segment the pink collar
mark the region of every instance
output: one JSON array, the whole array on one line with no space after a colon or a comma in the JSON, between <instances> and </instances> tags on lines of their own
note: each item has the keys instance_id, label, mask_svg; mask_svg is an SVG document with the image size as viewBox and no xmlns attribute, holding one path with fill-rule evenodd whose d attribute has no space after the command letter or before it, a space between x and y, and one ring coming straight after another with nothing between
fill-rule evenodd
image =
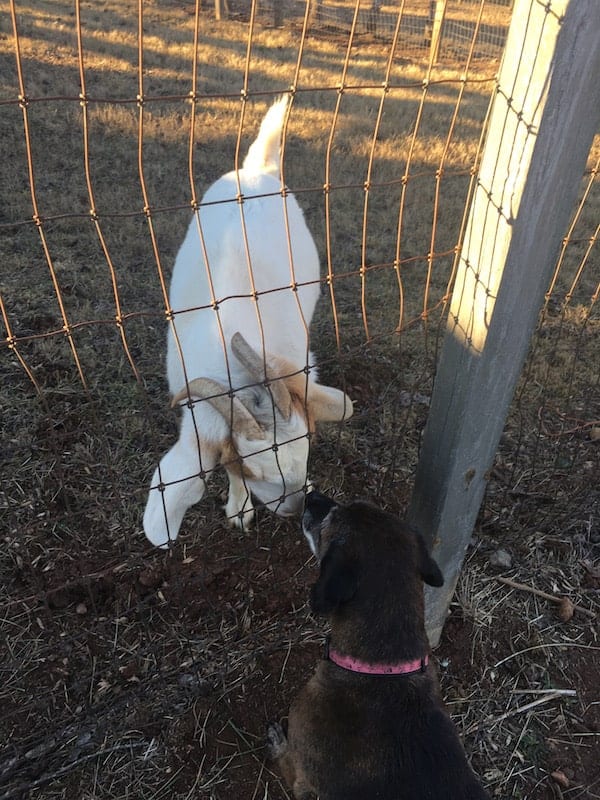
<instances>
[{"instance_id":1,"label":"pink collar","mask_svg":"<svg viewBox=\"0 0 600 800\"><path fill-rule=\"evenodd\" d=\"M418 672L424 672L429 660L427 655L420 659L392 664L372 663L364 662L349 656L344 656L329 649L327 656L329 660L338 666L346 670L361 674L378 675L393 675L408 674Z\"/></svg>"}]
</instances>

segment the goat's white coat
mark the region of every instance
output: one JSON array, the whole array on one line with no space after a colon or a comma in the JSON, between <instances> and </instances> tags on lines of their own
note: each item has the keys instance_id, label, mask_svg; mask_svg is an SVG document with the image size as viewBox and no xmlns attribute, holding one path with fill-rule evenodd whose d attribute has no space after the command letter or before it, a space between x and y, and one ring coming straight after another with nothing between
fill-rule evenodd
<instances>
[{"instance_id":1,"label":"goat's white coat","mask_svg":"<svg viewBox=\"0 0 600 800\"><path fill-rule=\"evenodd\" d=\"M284 199L279 174L280 142L288 101L283 97L270 108L240 170L228 173L214 183L204 195L199 212L193 217L176 259L170 289L170 304L175 318L168 331L167 374L170 392L175 395L195 378L210 378L236 391L266 433L262 440L249 440L239 431L231 430L231 422L205 400L183 408L179 438L154 472L144 517L144 530L151 543L163 547L176 538L186 509L201 499L206 485L198 473L212 471L222 460L225 443L230 442L252 476L242 479L239 468L227 468L230 483L229 496L225 511L233 525L247 524L254 517L250 491L280 515L300 511L305 483L308 447L306 415L295 406L288 421L274 410L270 393L264 387L244 388L257 383L232 352L231 339L237 331L261 358L283 357L294 371L312 366L301 401L311 407L315 419L342 419L352 414L351 400L339 390L316 385L316 371L309 352L308 329L319 294L319 262L317 250L295 198L288 192Z\"/></svg>"}]
</instances>

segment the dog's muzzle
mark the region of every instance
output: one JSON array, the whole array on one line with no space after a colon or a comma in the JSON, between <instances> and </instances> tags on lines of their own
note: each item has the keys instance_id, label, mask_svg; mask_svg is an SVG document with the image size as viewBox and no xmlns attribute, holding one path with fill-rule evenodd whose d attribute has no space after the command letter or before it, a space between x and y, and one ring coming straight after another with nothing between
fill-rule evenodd
<instances>
[{"instance_id":1,"label":"dog's muzzle","mask_svg":"<svg viewBox=\"0 0 600 800\"><path fill-rule=\"evenodd\" d=\"M311 549L317 560L320 560L319 553L320 537L321 525L331 511L337 504L324 495L316 491L312 491L306 497L304 511L302 518L302 523L303 531L309 543Z\"/></svg>"}]
</instances>

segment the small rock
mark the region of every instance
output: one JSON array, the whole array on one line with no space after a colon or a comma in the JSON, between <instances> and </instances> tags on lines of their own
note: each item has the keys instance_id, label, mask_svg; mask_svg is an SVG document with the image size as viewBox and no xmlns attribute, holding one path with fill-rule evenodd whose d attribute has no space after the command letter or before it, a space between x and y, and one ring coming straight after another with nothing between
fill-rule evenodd
<instances>
[{"instance_id":1,"label":"small rock","mask_svg":"<svg viewBox=\"0 0 600 800\"><path fill-rule=\"evenodd\" d=\"M203 697L210 695L213 689L212 685L209 681L194 674L187 673L179 674L177 681L179 686L187 690L193 691Z\"/></svg>"},{"instance_id":2,"label":"small rock","mask_svg":"<svg viewBox=\"0 0 600 800\"><path fill-rule=\"evenodd\" d=\"M566 622L572 619L574 612L574 606L572 602L567 598L562 598L559 603L557 609L557 616L562 622Z\"/></svg>"},{"instance_id":3,"label":"small rock","mask_svg":"<svg viewBox=\"0 0 600 800\"><path fill-rule=\"evenodd\" d=\"M177 681L180 687L185 688L193 688L197 681L197 677L189 673L179 674Z\"/></svg>"},{"instance_id":4,"label":"small rock","mask_svg":"<svg viewBox=\"0 0 600 800\"><path fill-rule=\"evenodd\" d=\"M161 585L163 581L163 575L160 569L147 568L140 573L138 577L138 581L143 587L153 589Z\"/></svg>"},{"instance_id":5,"label":"small rock","mask_svg":"<svg viewBox=\"0 0 600 800\"><path fill-rule=\"evenodd\" d=\"M126 680L131 680L137 678L139 671L139 664L134 660L118 668L121 676Z\"/></svg>"},{"instance_id":6,"label":"small rock","mask_svg":"<svg viewBox=\"0 0 600 800\"><path fill-rule=\"evenodd\" d=\"M560 786L565 789L568 789L570 785L570 782L568 778L562 770L556 770L551 773L551 778Z\"/></svg>"},{"instance_id":7,"label":"small rock","mask_svg":"<svg viewBox=\"0 0 600 800\"><path fill-rule=\"evenodd\" d=\"M85 731L80 734L77 738L76 743L78 747L84 747L91 743L92 737L92 733L89 731Z\"/></svg>"},{"instance_id":8,"label":"small rock","mask_svg":"<svg viewBox=\"0 0 600 800\"><path fill-rule=\"evenodd\" d=\"M82 602L78 603L75 610L78 615L86 615L88 610L86 604Z\"/></svg>"},{"instance_id":9,"label":"small rock","mask_svg":"<svg viewBox=\"0 0 600 800\"><path fill-rule=\"evenodd\" d=\"M492 782L500 779L503 775L502 771L496 768L492 768L484 773L484 778L486 782Z\"/></svg>"},{"instance_id":10,"label":"small rock","mask_svg":"<svg viewBox=\"0 0 600 800\"><path fill-rule=\"evenodd\" d=\"M581 585L586 588L594 590L600 590L600 564L597 568L591 561L585 559L580 562L583 567L585 572L582 578Z\"/></svg>"},{"instance_id":11,"label":"small rock","mask_svg":"<svg viewBox=\"0 0 600 800\"><path fill-rule=\"evenodd\" d=\"M489 559L491 566L501 569L505 570L511 568L512 564L512 558L510 554L506 550L502 549L498 549L490 555Z\"/></svg>"},{"instance_id":12,"label":"small rock","mask_svg":"<svg viewBox=\"0 0 600 800\"><path fill-rule=\"evenodd\" d=\"M55 741L52 737L48 742L43 743L25 752L25 758L28 760L36 760L46 753L49 752L55 743Z\"/></svg>"},{"instance_id":13,"label":"small rock","mask_svg":"<svg viewBox=\"0 0 600 800\"><path fill-rule=\"evenodd\" d=\"M48 604L51 609L64 609L73 601L66 589L58 589L48 593Z\"/></svg>"}]
</instances>

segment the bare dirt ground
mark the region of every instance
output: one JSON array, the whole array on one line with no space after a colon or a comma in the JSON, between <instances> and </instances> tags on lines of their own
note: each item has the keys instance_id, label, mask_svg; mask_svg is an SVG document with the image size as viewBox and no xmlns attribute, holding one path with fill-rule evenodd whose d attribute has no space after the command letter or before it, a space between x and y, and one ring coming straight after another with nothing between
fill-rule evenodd
<instances>
[{"instance_id":1,"label":"bare dirt ground","mask_svg":"<svg viewBox=\"0 0 600 800\"><path fill-rule=\"evenodd\" d=\"M29 635L42 640L44 656L17 670L5 687L4 720L10 722L10 739L2 758L4 797L289 797L264 755L264 730L268 721L285 715L292 697L311 673L322 652L324 626L309 615L304 599L316 573L295 523L280 524L265 516L256 535L235 535L217 525L214 530L197 529L169 554L139 551L124 560L101 557L75 570L86 578L53 573L42 595L31 564L23 564L10 585L14 625L30 619ZM597 623L578 612L566 623L559 620L552 604L496 584L488 556L497 547L493 526L478 532L436 658L448 707L460 729L474 767L495 796L543 798L595 796L599 773L597 738L599 731ZM589 544L566 536L549 537L538 534L523 538L502 536L499 541L514 554L512 569L503 573L522 578L539 586L558 578L587 609L597 607L599 573L591 566Z\"/></svg>"}]
</instances>

